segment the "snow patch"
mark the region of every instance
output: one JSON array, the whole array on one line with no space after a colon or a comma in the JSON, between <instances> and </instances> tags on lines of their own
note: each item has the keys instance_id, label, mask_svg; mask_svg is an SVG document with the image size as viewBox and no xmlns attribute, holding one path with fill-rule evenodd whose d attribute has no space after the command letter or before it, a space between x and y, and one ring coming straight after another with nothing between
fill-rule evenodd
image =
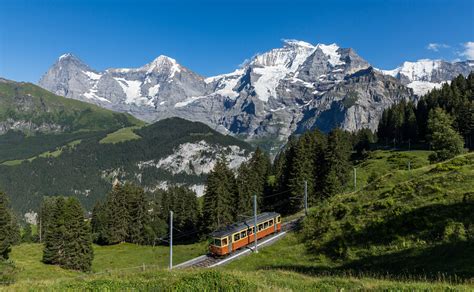
<instances>
[{"instance_id":1,"label":"snow patch","mask_svg":"<svg viewBox=\"0 0 474 292\"><path fill-rule=\"evenodd\" d=\"M156 96L158 93L160 88L160 84L157 84L149 88L148 93L149 96Z\"/></svg>"},{"instance_id":2,"label":"snow patch","mask_svg":"<svg viewBox=\"0 0 474 292\"><path fill-rule=\"evenodd\" d=\"M104 98L97 95L98 90L94 87L87 92L83 94L83 96L89 99L93 100L97 100L110 103L110 101Z\"/></svg>"},{"instance_id":3,"label":"snow patch","mask_svg":"<svg viewBox=\"0 0 474 292\"><path fill-rule=\"evenodd\" d=\"M323 52L329 59L329 63L333 66L341 65L345 63L344 62L340 60L341 56L337 51L339 48L340 47L335 44L327 45L322 44L318 44L317 47L319 47Z\"/></svg>"},{"instance_id":4,"label":"snow patch","mask_svg":"<svg viewBox=\"0 0 474 292\"><path fill-rule=\"evenodd\" d=\"M126 96L126 98L125 103L129 104L134 103L139 99L143 99L141 96L141 84L143 84L139 81L133 80L127 80L124 78L114 77L114 78L119 84L122 88Z\"/></svg>"},{"instance_id":5,"label":"snow patch","mask_svg":"<svg viewBox=\"0 0 474 292\"><path fill-rule=\"evenodd\" d=\"M209 97L207 96L194 96L189 98L184 101L176 103L174 106L176 108L184 107L191 103L192 103L200 99L203 99Z\"/></svg>"},{"instance_id":6,"label":"snow patch","mask_svg":"<svg viewBox=\"0 0 474 292\"><path fill-rule=\"evenodd\" d=\"M91 71L83 71L83 73L87 75L89 78L89 79L97 81L98 80L103 76L101 75Z\"/></svg>"},{"instance_id":7,"label":"snow patch","mask_svg":"<svg viewBox=\"0 0 474 292\"><path fill-rule=\"evenodd\" d=\"M412 88L414 93L419 96L421 96L436 88L441 88L444 83L446 83L447 82L436 83L425 81L414 81L408 84L407 83L407 87Z\"/></svg>"}]
</instances>

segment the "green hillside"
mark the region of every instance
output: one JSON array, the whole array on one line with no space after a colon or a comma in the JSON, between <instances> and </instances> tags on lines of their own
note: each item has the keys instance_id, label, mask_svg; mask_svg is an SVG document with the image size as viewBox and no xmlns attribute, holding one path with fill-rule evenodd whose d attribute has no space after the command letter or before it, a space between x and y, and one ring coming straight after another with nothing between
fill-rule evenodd
<instances>
[{"instance_id":1,"label":"green hillside","mask_svg":"<svg viewBox=\"0 0 474 292\"><path fill-rule=\"evenodd\" d=\"M310 215L304 222L302 237L308 249L319 261L337 263L333 270L338 271L351 269L379 274L388 274L398 277L409 275L416 278L424 277L434 279L441 277L472 279L474 275L474 201L474 153L466 154L440 164L422 166L412 170L391 168L387 173L382 166L372 169L377 160L389 157L400 161L405 152L388 155L374 154L375 160L370 160L360 164L361 173L370 169L370 173L378 170L367 185L355 192L337 195L314 207Z\"/></svg>"},{"instance_id":2,"label":"green hillside","mask_svg":"<svg viewBox=\"0 0 474 292\"><path fill-rule=\"evenodd\" d=\"M58 96L31 83L15 82L0 78L0 163L10 160L28 159L48 151L53 151L57 148L77 140L103 135L121 128L131 126L141 126L145 124L128 114L117 113L83 102Z\"/></svg>"},{"instance_id":3,"label":"green hillside","mask_svg":"<svg viewBox=\"0 0 474 292\"><path fill-rule=\"evenodd\" d=\"M10 119L18 121L30 122L38 127L45 125L60 126L60 132L72 132L81 130L96 131L121 128L126 126L137 125L143 125L144 123L127 114L123 114L104 109L94 105L79 101L58 96L31 83L17 82L0 79L0 121L4 121Z\"/></svg>"},{"instance_id":4,"label":"green hillside","mask_svg":"<svg viewBox=\"0 0 474 292\"><path fill-rule=\"evenodd\" d=\"M29 147L8 148L4 153L3 160L0 160L0 188L10 196L14 210L19 213L37 209L44 195L54 195L77 196L89 211L95 202L109 191L115 178L132 181L145 187L154 188L162 181L191 184L203 184L206 176L192 173L174 173L165 169L154 167L140 168L139 163L150 161L157 161L174 153L174 149L184 143L197 143L203 141L215 148L202 152L202 157L216 159L230 149L225 146L237 146L248 154L252 148L248 144L230 136L223 135L198 122L191 122L177 118L173 118L160 121L144 127L126 128L110 132L80 132L76 134L48 135L41 135L26 137L21 134L9 134L0 136L0 146L2 137L6 140L21 140L21 145L29 145ZM50 139L60 145L52 149L43 149L41 145L47 144ZM33 154L27 150L36 149ZM14 135L20 135L19 139Z\"/></svg>"}]
</instances>

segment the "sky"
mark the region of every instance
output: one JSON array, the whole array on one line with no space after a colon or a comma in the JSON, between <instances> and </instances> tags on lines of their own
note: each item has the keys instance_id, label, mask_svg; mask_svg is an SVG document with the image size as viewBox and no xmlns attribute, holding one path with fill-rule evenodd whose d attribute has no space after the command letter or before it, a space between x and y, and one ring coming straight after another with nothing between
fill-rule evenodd
<instances>
[{"instance_id":1,"label":"sky","mask_svg":"<svg viewBox=\"0 0 474 292\"><path fill-rule=\"evenodd\" d=\"M20 81L36 82L63 53L73 53L92 68L99 71L109 68L140 67L160 55L166 55L176 59L182 65L206 77L233 71L247 59L258 53L282 46L281 39L296 39L314 43L336 43L342 47L350 47L374 66L381 69L393 69L405 61L415 61L422 58L453 60L474 59L474 0L363 0L353 1L253 0L188 1L98 0L0 0L0 77Z\"/></svg>"}]
</instances>

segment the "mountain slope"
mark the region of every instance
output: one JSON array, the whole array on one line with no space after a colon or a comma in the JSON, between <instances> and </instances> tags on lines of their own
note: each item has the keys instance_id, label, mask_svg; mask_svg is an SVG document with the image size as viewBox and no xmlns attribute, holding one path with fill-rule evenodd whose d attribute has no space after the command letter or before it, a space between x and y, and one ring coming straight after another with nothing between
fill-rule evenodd
<instances>
[{"instance_id":1,"label":"mountain slope","mask_svg":"<svg viewBox=\"0 0 474 292\"><path fill-rule=\"evenodd\" d=\"M439 164L422 166L427 163L425 154L406 152L384 152L378 151L370 154L370 158L356 166L361 177L358 183L363 186L359 191L334 196L313 209L309 216L304 222L303 235L309 252L322 260L331 258L337 265L332 271L353 270L397 277L408 275L415 278L439 279L440 274L448 278L471 279L474 275L472 263L474 259L474 183L474 154L470 153ZM409 171L406 164L413 161L412 167Z\"/></svg>"},{"instance_id":2,"label":"mountain slope","mask_svg":"<svg viewBox=\"0 0 474 292\"><path fill-rule=\"evenodd\" d=\"M104 139L108 133L84 137L66 146L58 147L53 155L39 155L28 159L0 164L0 188L10 195L13 208L21 214L31 210L37 210L43 195L56 195L77 196L86 208L90 209L94 203L108 192L115 180L124 181L132 181L142 186L150 192L158 188L165 188L170 184L185 184L201 195L204 189L203 184L207 175L221 155L225 155L231 162L230 167L235 168L248 159L251 149L248 144L230 136L225 136L198 122L191 122L177 118L171 118L137 129L130 129L134 136L130 139L130 134L108 143Z\"/></svg>"},{"instance_id":3,"label":"mountain slope","mask_svg":"<svg viewBox=\"0 0 474 292\"><path fill-rule=\"evenodd\" d=\"M98 73L71 55L63 55L38 82L42 87L67 97L94 103L110 109L130 113L143 120L154 121L173 116L202 122L223 133L229 133L243 137L250 141L266 141L273 140L275 145L281 145L294 131L302 131L322 125L323 131L337 126L351 131L367 127L374 130L384 108L403 99L416 99L410 87L420 94L460 74L468 74L473 67L470 61L454 63L421 61L413 63L406 62L402 67L389 71L379 70L375 73L366 70L372 66L351 48L341 48L335 44L313 44L295 40L284 40L283 46L254 56L240 68L231 73L205 78L182 66L169 57L161 56L150 63L139 68L109 69ZM388 76L378 76L379 84L368 80L375 74ZM358 92L357 101L346 102L341 107L341 100L354 100L354 92ZM359 70L359 75L366 74L368 78L353 78Z\"/></svg>"},{"instance_id":4,"label":"mountain slope","mask_svg":"<svg viewBox=\"0 0 474 292\"><path fill-rule=\"evenodd\" d=\"M9 130L18 130L29 134L40 133L58 133L84 131L101 131L105 130L116 129L127 126L138 125L144 125L142 122L129 115L125 114L116 113L91 104L65 98L54 94L35 85L29 83L15 82L0 78L0 135L5 133Z\"/></svg>"}]
</instances>

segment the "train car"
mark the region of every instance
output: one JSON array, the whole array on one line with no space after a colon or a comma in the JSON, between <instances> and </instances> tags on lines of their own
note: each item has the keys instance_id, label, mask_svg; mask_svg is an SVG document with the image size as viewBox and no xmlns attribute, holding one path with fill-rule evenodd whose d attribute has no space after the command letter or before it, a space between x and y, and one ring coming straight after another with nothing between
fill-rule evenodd
<instances>
[{"instance_id":1,"label":"train car","mask_svg":"<svg viewBox=\"0 0 474 292\"><path fill-rule=\"evenodd\" d=\"M254 242L255 238L255 233L254 218L252 217L240 222L230 225L211 234L213 240L209 247L210 253L215 256L225 256ZM280 214L273 212L266 212L258 215L257 218L257 240L271 234L279 232L281 229L281 218Z\"/></svg>"}]
</instances>

